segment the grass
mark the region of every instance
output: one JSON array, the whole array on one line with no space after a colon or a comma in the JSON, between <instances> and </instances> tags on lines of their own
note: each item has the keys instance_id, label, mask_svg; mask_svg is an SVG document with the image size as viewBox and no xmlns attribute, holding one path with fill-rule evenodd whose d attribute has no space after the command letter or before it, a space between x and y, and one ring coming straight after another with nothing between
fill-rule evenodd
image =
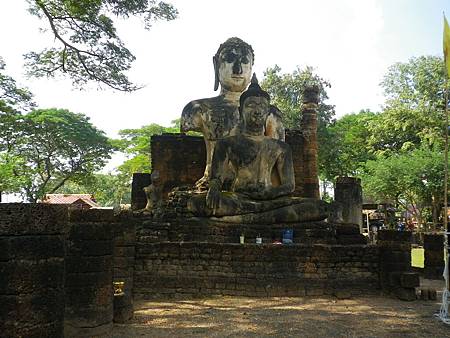
<instances>
[{"instance_id":1,"label":"grass","mask_svg":"<svg viewBox=\"0 0 450 338\"><path fill-rule=\"evenodd\" d=\"M424 249L422 248L412 248L411 251L411 264L413 267L424 268Z\"/></svg>"}]
</instances>

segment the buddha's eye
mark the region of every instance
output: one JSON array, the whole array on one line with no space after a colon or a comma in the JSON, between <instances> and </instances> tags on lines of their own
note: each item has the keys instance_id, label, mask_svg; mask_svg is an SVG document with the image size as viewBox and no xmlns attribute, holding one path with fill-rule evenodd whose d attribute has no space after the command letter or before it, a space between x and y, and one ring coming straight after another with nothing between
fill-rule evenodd
<instances>
[{"instance_id":1,"label":"buddha's eye","mask_svg":"<svg viewBox=\"0 0 450 338\"><path fill-rule=\"evenodd\" d=\"M232 63L236 60L237 56L235 53L231 52L227 52L224 56L224 60L228 63Z\"/></svg>"},{"instance_id":2,"label":"buddha's eye","mask_svg":"<svg viewBox=\"0 0 450 338\"><path fill-rule=\"evenodd\" d=\"M249 62L249 58L247 56L243 56L241 59L241 63L246 64L250 63Z\"/></svg>"}]
</instances>

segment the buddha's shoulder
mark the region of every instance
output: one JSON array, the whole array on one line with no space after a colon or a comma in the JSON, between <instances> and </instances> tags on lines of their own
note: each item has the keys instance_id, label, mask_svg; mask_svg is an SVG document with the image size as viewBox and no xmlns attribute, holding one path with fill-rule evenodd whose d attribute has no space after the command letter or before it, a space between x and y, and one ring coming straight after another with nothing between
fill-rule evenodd
<instances>
[{"instance_id":1,"label":"buddha's shoulder","mask_svg":"<svg viewBox=\"0 0 450 338\"><path fill-rule=\"evenodd\" d=\"M223 97L221 96L215 96L217 97L205 98L190 101L183 109L183 114L191 114L197 112L204 112L210 110L215 106L222 103L223 101Z\"/></svg>"}]
</instances>

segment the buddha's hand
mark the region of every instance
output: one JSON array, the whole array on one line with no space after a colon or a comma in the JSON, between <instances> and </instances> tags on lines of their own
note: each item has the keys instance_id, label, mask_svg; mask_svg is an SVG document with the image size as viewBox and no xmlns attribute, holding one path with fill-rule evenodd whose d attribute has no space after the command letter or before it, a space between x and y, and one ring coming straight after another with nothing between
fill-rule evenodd
<instances>
[{"instance_id":1,"label":"buddha's hand","mask_svg":"<svg viewBox=\"0 0 450 338\"><path fill-rule=\"evenodd\" d=\"M255 184L249 185L246 189L245 194L251 198L261 200L267 199L269 194L269 191L266 186L262 183L257 183Z\"/></svg>"},{"instance_id":2,"label":"buddha's hand","mask_svg":"<svg viewBox=\"0 0 450 338\"><path fill-rule=\"evenodd\" d=\"M213 210L213 212L217 210L219 208L221 195L221 190L220 183L221 182L216 179L215 180L211 180L209 183L209 188L206 197L206 205L208 208Z\"/></svg>"}]
</instances>

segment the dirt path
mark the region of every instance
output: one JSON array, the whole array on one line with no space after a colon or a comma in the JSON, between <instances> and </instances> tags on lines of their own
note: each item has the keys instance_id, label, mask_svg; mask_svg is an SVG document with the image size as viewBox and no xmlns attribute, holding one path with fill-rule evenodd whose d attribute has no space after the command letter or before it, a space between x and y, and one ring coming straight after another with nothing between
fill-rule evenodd
<instances>
[{"instance_id":1,"label":"dirt path","mask_svg":"<svg viewBox=\"0 0 450 338\"><path fill-rule=\"evenodd\" d=\"M115 325L114 337L119 338L142 337L306 337L416 337L450 338L450 328L432 316L440 309L439 301L421 301L405 302L385 297L357 297L346 300L339 300L333 297L267 298L223 297L208 297L210 298L184 300L140 302L136 304L135 319L129 324Z\"/></svg>"}]
</instances>

